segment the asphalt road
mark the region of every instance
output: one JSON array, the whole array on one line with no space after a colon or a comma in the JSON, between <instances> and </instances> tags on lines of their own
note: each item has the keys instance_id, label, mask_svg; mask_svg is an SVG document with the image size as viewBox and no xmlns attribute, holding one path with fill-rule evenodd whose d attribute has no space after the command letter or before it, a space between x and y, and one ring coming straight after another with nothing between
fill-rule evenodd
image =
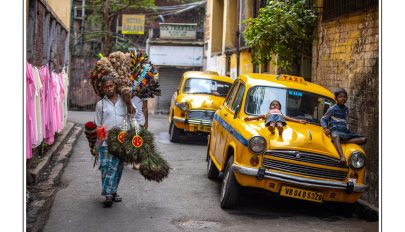
<instances>
[{"instance_id":1,"label":"asphalt road","mask_svg":"<svg viewBox=\"0 0 405 232\"><path fill-rule=\"evenodd\" d=\"M156 141L163 157L168 161L172 168L169 177L160 183L150 182L146 180L136 171L129 166L125 166L118 192L123 198L123 202L115 203L112 208L104 208L102 203L104 199L101 195L101 179L99 170L93 167L93 162L90 154L85 136L81 134L62 177L62 187L57 194L46 225L44 231L56 231L60 232L75 231L98 231L247 231L360 231L378 231L378 222L370 222L365 219L356 217L349 219L343 217L329 207L315 203L277 197L260 191L244 190L235 209L231 210L224 210L220 208L219 197L221 180L211 181L206 176L206 139L198 136L191 136L183 137L183 143L177 144L169 142L167 116L150 116L149 130L155 134ZM78 123L83 123L93 118L94 112L69 112L69 120Z\"/></svg>"}]
</instances>

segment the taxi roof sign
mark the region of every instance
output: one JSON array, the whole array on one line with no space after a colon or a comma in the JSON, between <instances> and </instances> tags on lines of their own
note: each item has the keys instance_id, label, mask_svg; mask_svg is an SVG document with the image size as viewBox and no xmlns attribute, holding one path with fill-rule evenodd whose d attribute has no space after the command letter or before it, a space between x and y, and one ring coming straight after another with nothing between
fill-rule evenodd
<instances>
[{"instance_id":1,"label":"taxi roof sign","mask_svg":"<svg viewBox=\"0 0 405 232\"><path fill-rule=\"evenodd\" d=\"M276 76L276 79L280 81L288 81L296 83L305 84L307 84L303 77L293 76L280 74Z\"/></svg>"}]
</instances>

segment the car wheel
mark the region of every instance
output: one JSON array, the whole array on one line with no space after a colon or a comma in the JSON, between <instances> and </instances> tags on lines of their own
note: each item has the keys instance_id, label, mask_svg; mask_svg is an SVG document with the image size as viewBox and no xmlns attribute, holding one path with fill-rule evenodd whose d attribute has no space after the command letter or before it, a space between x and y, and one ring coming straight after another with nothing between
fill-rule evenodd
<instances>
[{"instance_id":1,"label":"car wheel","mask_svg":"<svg viewBox=\"0 0 405 232\"><path fill-rule=\"evenodd\" d=\"M177 128L174 124L173 120L172 120L170 129L169 133L170 131L170 141L173 142L178 142L179 140L180 133L180 129Z\"/></svg>"},{"instance_id":2,"label":"car wheel","mask_svg":"<svg viewBox=\"0 0 405 232\"><path fill-rule=\"evenodd\" d=\"M219 171L213 162L210 156L209 155L209 151L210 147L208 145L207 153L207 157L208 161L207 166L207 177L212 180L218 179Z\"/></svg>"},{"instance_id":3,"label":"car wheel","mask_svg":"<svg viewBox=\"0 0 405 232\"><path fill-rule=\"evenodd\" d=\"M227 164L222 183L221 192L221 208L225 209L229 209L234 207L236 204L239 193L239 186L235 179L234 174L232 169L232 165L234 160L233 156L231 156L228 161Z\"/></svg>"},{"instance_id":4,"label":"car wheel","mask_svg":"<svg viewBox=\"0 0 405 232\"><path fill-rule=\"evenodd\" d=\"M356 203L343 203L339 204L338 210L341 215L346 218L352 218L356 209Z\"/></svg>"},{"instance_id":5,"label":"car wheel","mask_svg":"<svg viewBox=\"0 0 405 232\"><path fill-rule=\"evenodd\" d=\"M210 135L208 135L207 140L208 140L207 145L206 161L207 163L208 161L209 156L210 142Z\"/></svg>"}]
</instances>

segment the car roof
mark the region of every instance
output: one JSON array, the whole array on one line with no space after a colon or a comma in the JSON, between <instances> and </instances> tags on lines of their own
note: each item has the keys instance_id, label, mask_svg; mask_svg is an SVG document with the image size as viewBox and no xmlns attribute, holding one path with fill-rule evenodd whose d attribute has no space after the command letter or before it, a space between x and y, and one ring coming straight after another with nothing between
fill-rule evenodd
<instances>
[{"instance_id":1,"label":"car roof","mask_svg":"<svg viewBox=\"0 0 405 232\"><path fill-rule=\"evenodd\" d=\"M212 79L229 83L233 83L234 81L232 78L225 76L218 75L218 73L210 71L188 71L183 74L183 77L184 75L185 79L190 78L195 78Z\"/></svg>"},{"instance_id":2,"label":"car roof","mask_svg":"<svg viewBox=\"0 0 405 232\"><path fill-rule=\"evenodd\" d=\"M334 95L327 89L321 86L304 80L304 78L302 77L295 76L283 74L276 74L250 73L248 74L242 74L237 78L242 80L250 86L262 85L269 86L284 88L288 88L300 90L318 94L334 99ZM293 78L298 78L298 80L302 80L302 83L292 82L294 81L288 81L289 77Z\"/></svg>"}]
</instances>

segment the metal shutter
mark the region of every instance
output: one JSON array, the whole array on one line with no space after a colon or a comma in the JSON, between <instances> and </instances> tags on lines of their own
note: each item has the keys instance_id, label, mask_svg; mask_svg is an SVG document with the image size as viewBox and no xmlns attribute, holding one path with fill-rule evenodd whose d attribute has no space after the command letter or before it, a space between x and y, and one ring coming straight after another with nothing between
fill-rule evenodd
<instances>
[{"instance_id":1,"label":"metal shutter","mask_svg":"<svg viewBox=\"0 0 405 232\"><path fill-rule=\"evenodd\" d=\"M186 69L171 67L161 67L158 69L159 73L159 80L161 91L161 96L158 96L157 103L157 112L160 113L168 114L170 106L171 99L173 95L173 94L176 90L180 80L184 72L191 70L192 70L192 68Z\"/></svg>"}]
</instances>

